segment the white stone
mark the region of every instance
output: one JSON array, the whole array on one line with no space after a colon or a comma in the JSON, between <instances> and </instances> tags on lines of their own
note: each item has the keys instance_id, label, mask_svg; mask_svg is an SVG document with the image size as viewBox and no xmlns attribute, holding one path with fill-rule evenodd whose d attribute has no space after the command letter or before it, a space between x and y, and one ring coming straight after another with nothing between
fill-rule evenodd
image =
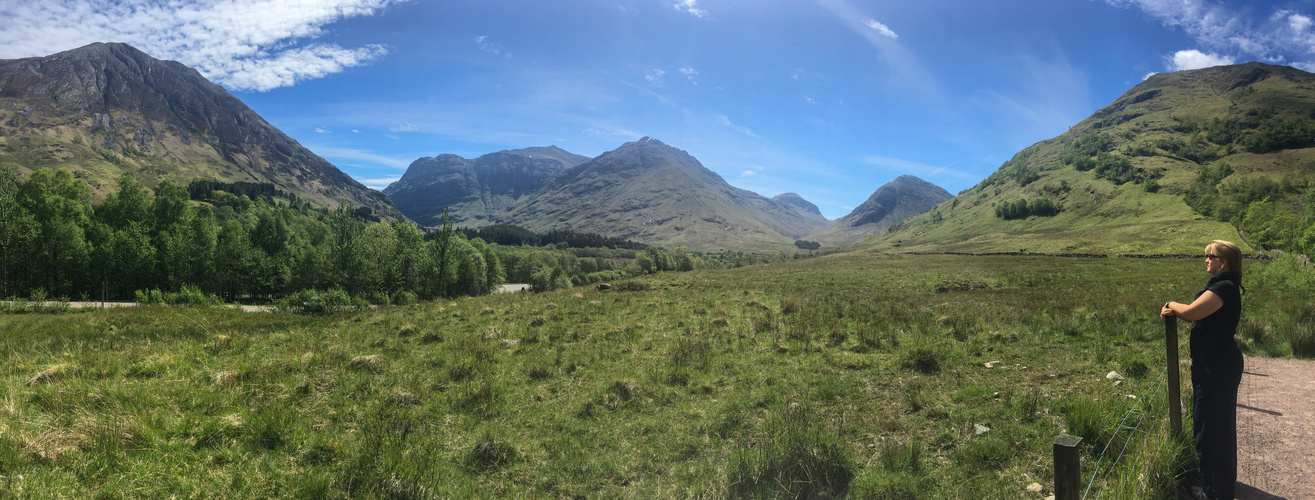
<instances>
[{"instance_id":1,"label":"white stone","mask_svg":"<svg viewBox=\"0 0 1315 500\"><path fill-rule=\"evenodd\" d=\"M1034 482L1027 486L1026 491L1034 493L1040 493L1043 489L1042 485Z\"/></svg>"},{"instance_id":2,"label":"white stone","mask_svg":"<svg viewBox=\"0 0 1315 500\"><path fill-rule=\"evenodd\" d=\"M1106 379L1116 381L1125 379L1124 377L1115 371L1111 371L1106 375Z\"/></svg>"},{"instance_id":3,"label":"white stone","mask_svg":"<svg viewBox=\"0 0 1315 500\"><path fill-rule=\"evenodd\" d=\"M982 435L990 431L991 429L985 425L979 424L974 424L975 435Z\"/></svg>"}]
</instances>

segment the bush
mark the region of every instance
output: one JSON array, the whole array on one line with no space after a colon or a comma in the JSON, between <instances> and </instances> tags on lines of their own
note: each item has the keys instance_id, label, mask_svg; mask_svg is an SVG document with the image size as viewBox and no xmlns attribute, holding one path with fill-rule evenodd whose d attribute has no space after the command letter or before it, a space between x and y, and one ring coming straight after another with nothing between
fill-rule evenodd
<instances>
[{"instance_id":1,"label":"bush","mask_svg":"<svg viewBox=\"0 0 1315 500\"><path fill-rule=\"evenodd\" d=\"M322 291L311 289L297 291L275 305L280 312L299 314L329 314L354 310L358 308L368 308L370 304L363 299L351 297L344 290L336 288Z\"/></svg>"},{"instance_id":2,"label":"bush","mask_svg":"<svg viewBox=\"0 0 1315 500\"><path fill-rule=\"evenodd\" d=\"M216 294L207 295L198 287L191 285L183 285L179 292L164 292L158 289L144 290L138 290L134 292L135 301L141 304L164 305L178 305L192 307L222 307L226 303Z\"/></svg>"}]
</instances>

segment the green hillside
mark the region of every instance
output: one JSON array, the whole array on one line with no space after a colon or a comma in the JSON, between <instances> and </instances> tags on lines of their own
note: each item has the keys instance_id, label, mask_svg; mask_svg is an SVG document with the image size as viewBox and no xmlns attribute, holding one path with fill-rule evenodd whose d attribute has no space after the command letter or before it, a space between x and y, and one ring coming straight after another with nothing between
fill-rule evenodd
<instances>
[{"instance_id":1,"label":"green hillside","mask_svg":"<svg viewBox=\"0 0 1315 500\"><path fill-rule=\"evenodd\" d=\"M1309 250L1315 243L1308 192L1315 173L1315 75L1287 67L1250 63L1152 76L1065 133L1022 150L990 177L927 213L911 219L886 234L866 241L865 245L888 251L1018 252L1059 253L1195 253L1210 239L1246 240L1253 249Z\"/></svg>"}]
</instances>

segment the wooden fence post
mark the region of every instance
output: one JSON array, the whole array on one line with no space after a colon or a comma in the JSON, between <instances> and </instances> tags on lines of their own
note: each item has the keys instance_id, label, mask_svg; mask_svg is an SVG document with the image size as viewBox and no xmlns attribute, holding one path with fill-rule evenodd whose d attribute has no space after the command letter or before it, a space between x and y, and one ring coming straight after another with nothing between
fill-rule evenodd
<instances>
[{"instance_id":1,"label":"wooden fence post","mask_svg":"<svg viewBox=\"0 0 1315 500\"><path fill-rule=\"evenodd\" d=\"M1181 432L1181 406L1179 360L1177 329L1177 317L1170 317L1165 320L1165 331L1168 393L1167 392L1169 411L1171 436L1177 437Z\"/></svg>"},{"instance_id":2,"label":"wooden fence post","mask_svg":"<svg viewBox=\"0 0 1315 500\"><path fill-rule=\"evenodd\" d=\"M1053 447L1055 492L1055 500L1078 500L1082 497L1080 493L1081 487L1080 456L1078 446L1081 442L1082 438L1065 434L1061 434L1055 439Z\"/></svg>"}]
</instances>

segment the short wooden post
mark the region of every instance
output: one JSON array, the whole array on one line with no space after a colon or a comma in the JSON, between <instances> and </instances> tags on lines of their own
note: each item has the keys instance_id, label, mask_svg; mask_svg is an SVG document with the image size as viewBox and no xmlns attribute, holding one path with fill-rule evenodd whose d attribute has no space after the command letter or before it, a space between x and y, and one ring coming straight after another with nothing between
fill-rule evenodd
<instances>
[{"instance_id":1,"label":"short wooden post","mask_svg":"<svg viewBox=\"0 0 1315 500\"><path fill-rule=\"evenodd\" d=\"M1080 457L1078 446L1081 442L1082 438L1065 434L1061 434L1055 439L1053 447L1055 492L1055 500L1079 500L1081 496L1081 483Z\"/></svg>"},{"instance_id":2,"label":"short wooden post","mask_svg":"<svg viewBox=\"0 0 1315 500\"><path fill-rule=\"evenodd\" d=\"M1177 331L1177 317L1170 317L1165 320L1165 331L1168 393L1167 391L1169 411L1171 436L1178 436L1181 432L1181 405L1179 359Z\"/></svg>"}]
</instances>

